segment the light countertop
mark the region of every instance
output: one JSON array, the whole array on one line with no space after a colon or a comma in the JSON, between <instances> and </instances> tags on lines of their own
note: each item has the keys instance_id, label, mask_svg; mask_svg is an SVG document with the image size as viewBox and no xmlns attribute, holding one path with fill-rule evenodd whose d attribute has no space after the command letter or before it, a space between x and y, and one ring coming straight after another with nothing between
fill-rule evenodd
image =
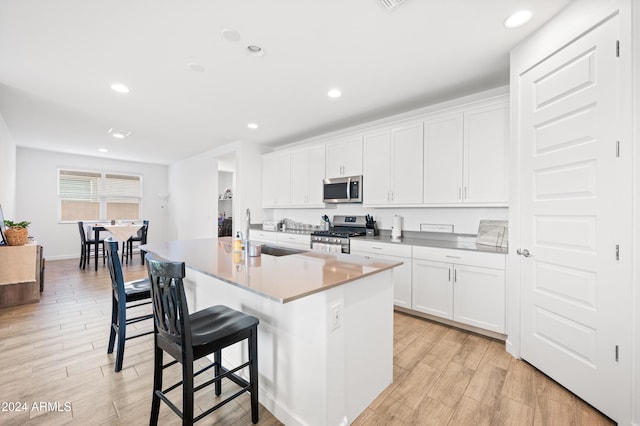
<instances>
[{"instance_id":1,"label":"light countertop","mask_svg":"<svg viewBox=\"0 0 640 426\"><path fill-rule=\"evenodd\" d=\"M417 238L409 236L398 239L393 239L388 235L382 235L378 236L366 236L354 237L352 241L356 240L375 242L380 242L416 246L432 247L437 248L461 250L484 252L489 253L504 254L508 254L508 249L504 247L489 246L475 243L475 239L443 239Z\"/></svg>"},{"instance_id":2,"label":"light countertop","mask_svg":"<svg viewBox=\"0 0 640 426\"><path fill-rule=\"evenodd\" d=\"M340 253L308 252L278 257L264 254L258 257L245 258L243 253L234 253L231 248L231 237L222 237L209 239L185 240L149 244L142 246L144 250L157 257L173 261L184 261L187 267L281 303L285 303L389 269L403 264L399 262L372 259Z\"/></svg>"}]
</instances>

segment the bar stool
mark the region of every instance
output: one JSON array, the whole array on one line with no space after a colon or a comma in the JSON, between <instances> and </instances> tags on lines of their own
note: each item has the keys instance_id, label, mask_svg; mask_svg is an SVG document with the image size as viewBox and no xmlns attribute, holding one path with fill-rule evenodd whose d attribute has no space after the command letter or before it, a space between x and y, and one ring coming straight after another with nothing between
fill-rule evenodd
<instances>
[{"instance_id":1,"label":"bar stool","mask_svg":"<svg viewBox=\"0 0 640 426\"><path fill-rule=\"evenodd\" d=\"M85 232L84 225L82 221L78 221L78 225L81 241L81 255L80 259L79 268L85 269L88 262L90 265L91 257L91 248L95 246L97 251L100 247L102 249L103 257L103 264L105 260L104 240L100 239L97 245L93 238L88 238Z\"/></svg>"},{"instance_id":2,"label":"bar stool","mask_svg":"<svg viewBox=\"0 0 640 426\"><path fill-rule=\"evenodd\" d=\"M128 325L153 318L153 313L140 315L135 317L127 318L127 309L131 309L151 303L150 283L148 278L138 280L125 283L123 277L122 268L118 253L118 241L109 238L105 240L106 247L107 263L111 278L112 288L112 315L109 340L107 354L113 353L116 336L118 341L116 356L115 372L119 372L122 368L125 345L125 341L153 333L153 330L127 337L126 329Z\"/></svg>"},{"instance_id":3,"label":"bar stool","mask_svg":"<svg viewBox=\"0 0 640 426\"><path fill-rule=\"evenodd\" d=\"M161 400L165 402L182 420L183 425L191 425L242 394L246 392L250 393L251 403L251 417L254 424L258 422L258 375L257 330L259 319L222 305L214 306L189 314L183 283L185 275L185 264L181 262L164 262L155 260L147 253L146 258L151 286L154 320L154 379L150 425L157 425ZM237 392L205 411L195 418L193 417L194 401L194 392L214 383L215 396L221 395L221 382L225 377L241 387ZM246 339L248 343L248 361L232 369L222 366L222 349ZM181 362L183 380L162 390L163 369ZM181 411L172 403L167 394L182 384L183 406ZM214 354L214 362L194 373L193 362L210 354ZM214 377L194 388L194 377L214 367ZM249 382L235 373L249 366ZM174 359L163 365L164 351Z\"/></svg>"}]
</instances>

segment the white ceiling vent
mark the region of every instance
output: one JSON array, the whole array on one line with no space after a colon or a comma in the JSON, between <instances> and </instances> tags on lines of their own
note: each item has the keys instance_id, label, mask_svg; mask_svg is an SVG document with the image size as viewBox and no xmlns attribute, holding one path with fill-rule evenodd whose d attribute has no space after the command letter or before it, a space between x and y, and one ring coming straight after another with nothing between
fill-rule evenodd
<instances>
[{"instance_id":1,"label":"white ceiling vent","mask_svg":"<svg viewBox=\"0 0 640 426\"><path fill-rule=\"evenodd\" d=\"M380 0L381 3L389 10L396 8L398 6L404 2L406 0Z\"/></svg>"}]
</instances>

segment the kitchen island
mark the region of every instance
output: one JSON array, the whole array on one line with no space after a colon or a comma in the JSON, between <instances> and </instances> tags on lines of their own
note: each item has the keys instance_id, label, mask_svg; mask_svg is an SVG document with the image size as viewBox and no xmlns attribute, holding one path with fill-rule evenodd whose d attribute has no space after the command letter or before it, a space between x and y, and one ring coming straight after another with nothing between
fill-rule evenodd
<instances>
[{"instance_id":1,"label":"kitchen island","mask_svg":"<svg viewBox=\"0 0 640 426\"><path fill-rule=\"evenodd\" d=\"M185 286L191 312L216 304L222 304L258 317L260 321L258 338L260 403L286 425L338 425L351 423L392 381L393 355L393 302L392 269L401 263L333 253L306 252L284 256L263 255L258 257L248 257L232 252L229 239L221 238L147 244L142 248L156 258L185 262L187 267ZM224 361L233 366L246 360L246 348L237 345L223 352Z\"/></svg>"}]
</instances>

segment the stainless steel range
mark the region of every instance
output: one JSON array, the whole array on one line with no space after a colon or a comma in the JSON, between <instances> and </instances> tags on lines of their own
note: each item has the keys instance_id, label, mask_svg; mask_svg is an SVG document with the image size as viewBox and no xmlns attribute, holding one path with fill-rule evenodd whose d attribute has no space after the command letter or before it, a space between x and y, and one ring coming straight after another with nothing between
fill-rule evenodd
<instances>
[{"instance_id":1,"label":"stainless steel range","mask_svg":"<svg viewBox=\"0 0 640 426\"><path fill-rule=\"evenodd\" d=\"M350 237L366 235L367 221L367 216L351 216L337 215L333 217L333 224L328 231L315 231L311 233L311 247L313 250L343 253L350 253Z\"/></svg>"}]
</instances>

